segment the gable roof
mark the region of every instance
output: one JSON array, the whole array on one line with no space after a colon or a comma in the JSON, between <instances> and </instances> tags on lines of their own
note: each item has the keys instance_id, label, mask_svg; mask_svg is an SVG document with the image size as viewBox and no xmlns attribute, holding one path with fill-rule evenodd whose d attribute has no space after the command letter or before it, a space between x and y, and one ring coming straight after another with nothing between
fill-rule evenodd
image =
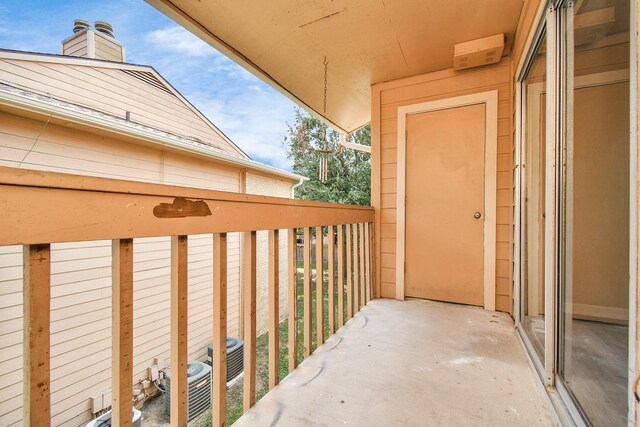
<instances>
[{"instance_id":1,"label":"gable roof","mask_svg":"<svg viewBox=\"0 0 640 427\"><path fill-rule=\"evenodd\" d=\"M248 158L246 154L210 121L151 66L133 64L51 54L34 53L0 49L0 82L25 90L125 118L128 112L131 121L184 137Z\"/></svg>"},{"instance_id":2,"label":"gable roof","mask_svg":"<svg viewBox=\"0 0 640 427\"><path fill-rule=\"evenodd\" d=\"M96 128L130 136L163 146L215 159L222 162L296 181L306 178L296 174L254 161L236 145L160 75L153 67L148 66L86 58L0 49L0 103L42 114L54 114L61 118Z\"/></svg>"}]
</instances>

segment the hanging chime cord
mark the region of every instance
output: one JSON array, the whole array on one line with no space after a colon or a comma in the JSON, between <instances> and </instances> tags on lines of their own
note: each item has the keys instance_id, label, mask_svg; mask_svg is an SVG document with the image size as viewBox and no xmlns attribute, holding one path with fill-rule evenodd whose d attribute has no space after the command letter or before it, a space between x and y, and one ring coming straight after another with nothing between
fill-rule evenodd
<instances>
[{"instance_id":1,"label":"hanging chime cord","mask_svg":"<svg viewBox=\"0 0 640 427\"><path fill-rule=\"evenodd\" d=\"M325 182L328 177L328 162L327 153L321 154L320 165L319 178L321 182ZM327 79L328 63L327 58L328 57L324 56L324 76L323 99L323 116L326 117L327 103ZM326 150L328 149L327 135L327 127L326 124L323 128L323 141L324 145L323 149Z\"/></svg>"}]
</instances>

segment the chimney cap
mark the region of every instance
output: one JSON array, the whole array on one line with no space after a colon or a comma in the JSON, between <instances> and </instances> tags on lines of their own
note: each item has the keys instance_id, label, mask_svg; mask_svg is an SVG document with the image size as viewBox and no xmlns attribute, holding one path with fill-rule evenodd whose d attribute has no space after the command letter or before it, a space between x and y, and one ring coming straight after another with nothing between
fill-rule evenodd
<instances>
[{"instance_id":1,"label":"chimney cap","mask_svg":"<svg viewBox=\"0 0 640 427\"><path fill-rule=\"evenodd\" d=\"M90 28L90 22L82 19L75 19L74 23L73 32L76 33L83 31L85 29Z\"/></svg>"},{"instance_id":2,"label":"chimney cap","mask_svg":"<svg viewBox=\"0 0 640 427\"><path fill-rule=\"evenodd\" d=\"M114 38L113 29L112 25L106 22L102 21L95 21L94 26L97 31L110 37Z\"/></svg>"}]
</instances>

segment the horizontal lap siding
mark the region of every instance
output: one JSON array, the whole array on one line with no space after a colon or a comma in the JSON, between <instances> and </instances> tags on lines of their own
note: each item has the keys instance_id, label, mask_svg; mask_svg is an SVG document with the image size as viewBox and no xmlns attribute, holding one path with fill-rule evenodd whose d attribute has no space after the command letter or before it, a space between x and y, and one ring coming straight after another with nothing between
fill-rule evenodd
<instances>
[{"instance_id":1,"label":"horizontal lap siding","mask_svg":"<svg viewBox=\"0 0 640 427\"><path fill-rule=\"evenodd\" d=\"M144 82L135 77L117 69L5 59L0 59L0 81L26 89L124 118L127 111L131 112L132 121L182 136L195 138L229 152L239 153L238 149L227 142L220 132L209 125L176 96Z\"/></svg>"},{"instance_id":2,"label":"horizontal lap siding","mask_svg":"<svg viewBox=\"0 0 640 427\"><path fill-rule=\"evenodd\" d=\"M107 241L52 244L51 355L51 379L52 425L77 426L87 422L91 417L89 398L111 388L111 243ZM102 137L0 112L0 162L8 166L159 183L172 184L239 192L239 171L212 162ZM134 239L134 383L146 377L148 368L158 356L169 364L170 252L169 237ZM0 422L2 426L21 425L22 412L22 247L0 247ZM189 236L189 358L204 359L212 333L212 237L206 236ZM239 235L233 232L229 237L228 329L231 336L238 336L240 307L239 280Z\"/></svg>"},{"instance_id":3,"label":"horizontal lap siding","mask_svg":"<svg viewBox=\"0 0 640 427\"><path fill-rule=\"evenodd\" d=\"M379 143L379 160L375 163L373 177L378 180L371 186L379 191L375 198L379 222L379 241L377 258L380 268L380 291L382 297L395 297L396 230L397 160L397 111L400 106L494 90L498 90L498 123L497 184L496 202L497 208L496 287L496 309L503 311L511 311L512 256L513 200L512 85L511 61L505 60L496 65L458 72L447 70L381 84L374 87L373 108L374 137Z\"/></svg>"},{"instance_id":4,"label":"horizontal lap siding","mask_svg":"<svg viewBox=\"0 0 640 427\"><path fill-rule=\"evenodd\" d=\"M268 330L268 255L268 231L258 231L257 236L257 253L256 266L257 270L256 311L256 324L257 336ZM246 173L246 193L258 195L271 195L286 198L291 198L293 182L269 177L253 173ZM288 306L287 301L288 291L287 236L288 230L281 230L279 236L279 279L280 283L279 292L279 313L281 322L288 314Z\"/></svg>"}]
</instances>

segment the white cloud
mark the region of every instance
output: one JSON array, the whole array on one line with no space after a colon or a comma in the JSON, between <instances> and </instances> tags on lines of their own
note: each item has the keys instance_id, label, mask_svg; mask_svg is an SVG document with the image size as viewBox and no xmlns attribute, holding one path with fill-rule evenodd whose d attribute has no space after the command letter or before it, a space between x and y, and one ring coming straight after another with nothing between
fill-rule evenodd
<instances>
[{"instance_id":1,"label":"white cloud","mask_svg":"<svg viewBox=\"0 0 640 427\"><path fill-rule=\"evenodd\" d=\"M261 88L261 92L252 91L247 87L248 91L228 97L211 97L206 93L193 94L189 97L200 110L242 149L255 160L261 161L282 169L291 169L291 160L287 159L285 149L282 143L284 137L287 133L287 123L293 123L294 117L293 103L270 88Z\"/></svg>"},{"instance_id":2,"label":"white cloud","mask_svg":"<svg viewBox=\"0 0 640 427\"><path fill-rule=\"evenodd\" d=\"M145 39L157 48L163 50L188 56L197 57L201 58L214 56L216 52L213 48L200 39L196 37L183 28L178 26L173 26L167 28L155 30L146 35Z\"/></svg>"},{"instance_id":3,"label":"white cloud","mask_svg":"<svg viewBox=\"0 0 640 427\"><path fill-rule=\"evenodd\" d=\"M295 116L292 102L237 64L181 27L175 25L147 33L143 39L145 47L143 56L147 62L152 61L154 66L166 78L192 103L246 153L254 159L284 169L291 169L291 161L287 158L282 142L287 132L287 123L293 123Z\"/></svg>"}]
</instances>

